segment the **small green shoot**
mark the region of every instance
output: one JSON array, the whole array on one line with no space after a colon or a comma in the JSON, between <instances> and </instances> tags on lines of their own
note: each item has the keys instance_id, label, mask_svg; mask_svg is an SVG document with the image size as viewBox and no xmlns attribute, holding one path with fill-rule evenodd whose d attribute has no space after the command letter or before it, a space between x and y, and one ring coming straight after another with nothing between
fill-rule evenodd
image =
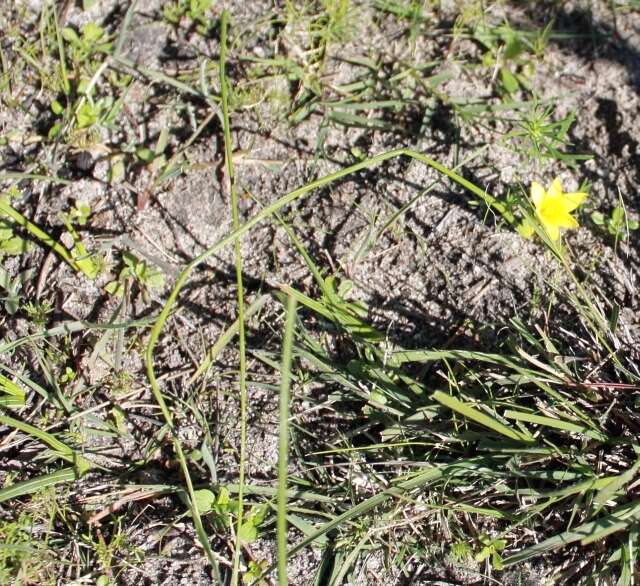
<instances>
[{"instance_id":1,"label":"small green shoot","mask_svg":"<svg viewBox=\"0 0 640 586\"><path fill-rule=\"evenodd\" d=\"M640 227L640 223L636 220L627 218L624 206L618 204L611 212L609 216L599 211L592 212L591 219L595 225L604 229L609 235L613 236L616 242L627 239L631 231L636 231Z\"/></svg>"},{"instance_id":2,"label":"small green shoot","mask_svg":"<svg viewBox=\"0 0 640 586\"><path fill-rule=\"evenodd\" d=\"M486 534L482 534L477 538L481 547L479 552L475 554L474 559L479 562L489 560L494 570L502 570L503 566L502 553L507 545L506 540L501 538L492 538Z\"/></svg>"},{"instance_id":3,"label":"small green shoot","mask_svg":"<svg viewBox=\"0 0 640 586\"><path fill-rule=\"evenodd\" d=\"M90 207L85 203L78 203L78 207L74 207L69 214L61 214L61 219L72 239L74 243L70 253L80 271L91 279L95 279L99 274L105 270L105 261L104 256L97 254L90 254L85 244L73 225L75 221L81 226L85 225L90 214Z\"/></svg>"},{"instance_id":4,"label":"small green shoot","mask_svg":"<svg viewBox=\"0 0 640 586\"><path fill-rule=\"evenodd\" d=\"M146 260L140 259L130 252L123 252L121 257L124 267L121 269L117 279L108 283L105 287L106 292L116 297L121 297L124 295L127 285L135 282L138 286L144 298L147 300L150 290L163 287L165 282L164 276L160 270L150 265Z\"/></svg>"},{"instance_id":5,"label":"small green shoot","mask_svg":"<svg viewBox=\"0 0 640 586\"><path fill-rule=\"evenodd\" d=\"M195 25L197 32L202 35L208 35L214 24L213 18L210 14L210 10L214 4L213 0L174 0L165 4L163 8L163 16L166 21L174 25L179 25L182 19L186 19Z\"/></svg>"}]
</instances>

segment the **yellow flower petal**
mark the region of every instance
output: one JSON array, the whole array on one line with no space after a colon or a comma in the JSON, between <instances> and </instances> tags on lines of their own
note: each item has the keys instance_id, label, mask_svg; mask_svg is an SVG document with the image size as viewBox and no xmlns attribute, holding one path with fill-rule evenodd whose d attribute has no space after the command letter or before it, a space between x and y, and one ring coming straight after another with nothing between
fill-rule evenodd
<instances>
[{"instance_id":1,"label":"yellow flower petal","mask_svg":"<svg viewBox=\"0 0 640 586\"><path fill-rule=\"evenodd\" d=\"M537 209L541 205L543 201L546 194L544 187L537 182L533 181L531 185L531 197L534 204Z\"/></svg>"},{"instance_id":2,"label":"yellow flower petal","mask_svg":"<svg viewBox=\"0 0 640 586\"><path fill-rule=\"evenodd\" d=\"M554 222L558 227L571 229L579 227L578 222L572 216L568 214L563 214L559 215L554 218Z\"/></svg>"},{"instance_id":3,"label":"yellow flower petal","mask_svg":"<svg viewBox=\"0 0 640 586\"><path fill-rule=\"evenodd\" d=\"M548 191L548 196L554 198L563 196L561 181L557 178L553 180L553 181Z\"/></svg>"},{"instance_id":4,"label":"yellow flower petal","mask_svg":"<svg viewBox=\"0 0 640 586\"><path fill-rule=\"evenodd\" d=\"M572 193L566 193L562 195L562 207L567 213L572 211L576 209L579 205L583 203L587 196L587 194L582 192L576 192Z\"/></svg>"},{"instance_id":5,"label":"yellow flower petal","mask_svg":"<svg viewBox=\"0 0 640 586\"><path fill-rule=\"evenodd\" d=\"M558 226L554 224L544 224L544 227L551 240L556 241L558 240L560 236L560 232Z\"/></svg>"},{"instance_id":6,"label":"yellow flower petal","mask_svg":"<svg viewBox=\"0 0 640 586\"><path fill-rule=\"evenodd\" d=\"M538 215L545 224L557 224L560 218L567 215L569 213L564 210L561 199L556 197L554 198L546 197L543 201L539 209L536 210Z\"/></svg>"},{"instance_id":7,"label":"yellow flower petal","mask_svg":"<svg viewBox=\"0 0 640 586\"><path fill-rule=\"evenodd\" d=\"M579 224L576 219L571 216L570 212L574 210L583 202L588 194L580 192L563 193L560 180L556 178L552 182L548 190L536 182L531 183L531 198L535 207L535 213L544 229L552 240L557 241L560 237L560 228L577 228Z\"/></svg>"}]
</instances>

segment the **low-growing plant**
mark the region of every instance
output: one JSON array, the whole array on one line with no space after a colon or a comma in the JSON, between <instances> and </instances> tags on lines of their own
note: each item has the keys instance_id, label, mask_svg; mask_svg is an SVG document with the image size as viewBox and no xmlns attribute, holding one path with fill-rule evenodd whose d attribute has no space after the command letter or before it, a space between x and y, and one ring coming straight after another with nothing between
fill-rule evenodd
<instances>
[{"instance_id":1,"label":"low-growing plant","mask_svg":"<svg viewBox=\"0 0 640 586\"><path fill-rule=\"evenodd\" d=\"M104 288L108 293L117 297L122 297L126 290L127 286L133 283L137 284L144 298L148 298L149 290L162 287L164 284L164 276L160 270L150 265L147 261L140 259L130 252L123 252L121 257L124 267L121 269L117 279L108 283Z\"/></svg>"},{"instance_id":2,"label":"low-growing plant","mask_svg":"<svg viewBox=\"0 0 640 586\"><path fill-rule=\"evenodd\" d=\"M210 14L210 10L214 4L213 0L175 0L164 4L163 10L163 16L166 21L174 25L179 25L182 19L187 19L195 26L198 33L205 35L209 34L215 22Z\"/></svg>"},{"instance_id":3,"label":"low-growing plant","mask_svg":"<svg viewBox=\"0 0 640 586\"><path fill-rule=\"evenodd\" d=\"M627 217L624 206L618 204L611 212L609 216L599 211L592 212L591 219L595 225L600 227L605 230L611 236L613 236L616 242L627 239L631 231L636 231L640 226L638 221Z\"/></svg>"},{"instance_id":4,"label":"low-growing plant","mask_svg":"<svg viewBox=\"0 0 640 586\"><path fill-rule=\"evenodd\" d=\"M73 207L68 214L65 213L61 214L61 219L73 241L73 246L70 250L70 254L79 270L91 279L95 279L99 275L106 270L106 260L103 254L97 253L90 253L74 225L83 226L86 224L91 212L90 207L86 202L79 202L76 207Z\"/></svg>"}]
</instances>

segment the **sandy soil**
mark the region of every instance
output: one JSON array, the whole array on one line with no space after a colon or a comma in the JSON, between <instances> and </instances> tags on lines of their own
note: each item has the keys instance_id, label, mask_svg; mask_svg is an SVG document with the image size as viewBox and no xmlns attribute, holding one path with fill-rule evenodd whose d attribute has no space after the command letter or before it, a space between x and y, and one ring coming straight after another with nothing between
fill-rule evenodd
<instances>
[{"instance_id":1,"label":"sandy soil","mask_svg":"<svg viewBox=\"0 0 640 586\"><path fill-rule=\"evenodd\" d=\"M609 213L622 197L629 218L639 218L640 153L637 128L640 117L640 13L613 14L605 2L573 2L505 8L512 26L532 29L545 26L555 14L554 31L584 35L578 38L551 38L530 79L542 99L557 98L556 119L575 111L576 121L568 133L568 151L593 155L572 169L555 161L545 167L497 142L512 125L500 120L463 124L451 104L456 98L500 103L491 67L465 67L480 55L477 43L436 33L453 22L455 3L428 12L435 34L419 34L409 42L403 24L363 2L353 2L358 15L348 39L331 44L324 61L324 99L336 99L336 88L370 75L357 61L375 57L380 64L378 99L393 99L412 85L405 81L395 87L387 81L407 63L435 63L424 69L424 80L443 74L436 93L416 89L404 108L364 112L373 128L347 127L319 111L296 124L284 120L275 97L278 91L294 96L300 87L281 78L265 83L231 117L242 215L246 220L266 204L310 180L386 150L408 146L452 167L468 159L462 175L500 197L519 184L561 176L569 189L589 180L590 199L579 228L565 240L605 299L620 307L620 339L636 357L640 330L637 284L640 273L639 232L618 243L588 219L590 211ZM528 241L431 169L402 157L338 182L296 202L285 214L317 264L354 281L353 296L369 304L371 322L403 347L469 346L490 349L514 317L528 322L548 310L538 302L559 275L536 241ZM186 172L155 185L152 165L130 165L121 181L109 182L110 159L101 148L44 150L28 141L35 128L51 125L51 114L37 88L26 88L22 109L0 111L0 135L13 136L0 147L0 171L25 171L31 161L51 155L50 167L71 182L68 186L21 180L17 207L30 219L54 233L62 231L58 214L80 200L89 202L94 213L81 234L116 264L123 247L159 266L167 279L165 288L151 290L148 302L135 295L119 318L138 318L158 312L182 266L230 231L231 221L224 171L222 130L215 117L188 150ZM167 328L154 357L165 393L189 406L178 423L186 451L202 447L203 440L213 440L218 482L236 480L238 433L235 350L226 349L201 387L190 386L188 379L208 348L236 317L233 253L230 247L197 270L181 296L180 309ZM83 376L66 390L82 410L99 406L94 414L107 420L118 391L126 395L130 441L90 440L106 468L124 471L150 445L144 438L161 424L144 374L141 351L147 334L142 329L127 343L121 368L131 376L124 390L115 387L113 363L91 359L93 340L71 338L71 357ZM145 552L144 562L121 573L121 584L206 584L211 578L188 520L175 515L177 499L170 496L139 508L129 540ZM137 75L129 88L117 130L103 129L100 143L110 149L126 144L154 145L162 128L169 129L168 153L178 151L211 108L202 100ZM11 274L33 269L24 291L53 303L49 327L70 319L108 321L119 304L103 290L114 274L104 273L95 282L80 276L36 245L26 254L1 260ZM219 55L216 34L206 39L163 22L159 2L140 1L125 43L125 55L138 64L168 72L186 72ZM274 221L255 228L242 242L245 283L249 302L287 282L312 293L312 279L282 228ZM270 2L228 3L233 24L229 73L239 88L251 71L245 56L295 55L305 40L303 31L282 36L267 15L277 11ZM261 362L251 357L248 481L259 484L274 479L277 453L277 397L265 384L277 380ZM281 324L276 302L272 301L250 323L250 350L278 350ZM126 7L120 2L97 2L89 12L67 2L64 24L77 27L96 19L114 33ZM349 428L340 416L311 411L315 401L298 388L295 409L304 425L324 425L329 435ZM178 482L178 470L161 445L146 467L136 472L141 482ZM312 548L293 561L291 584L312 585L320 554ZM374 556L358 572L360 584L409 584L384 573L382 561ZM6 342L33 331L30 321L20 314L0 318ZM2 456L0 477L20 467L26 476L34 470L12 451ZM438 578L473 583L478 577L453 576L449 567L423 572L425 585ZM410 209L367 248L367 239L409 201ZM27 367L34 355L27 349L6 359L42 380L42 374ZM255 559L272 555L272 542L261 539L251 547ZM26 11L35 27L40 4L31 1ZM207 481L210 472L202 462L193 469L199 480ZM106 479L97 472L84 482L98 488ZM554 317L570 313L561 301L553 309ZM530 570L529 583L540 583L538 570ZM212 91L217 91L215 68L210 77ZM164 535L167 516L176 522ZM4 3L12 11L22 3ZM501 8L490 16L499 21Z\"/></svg>"}]
</instances>

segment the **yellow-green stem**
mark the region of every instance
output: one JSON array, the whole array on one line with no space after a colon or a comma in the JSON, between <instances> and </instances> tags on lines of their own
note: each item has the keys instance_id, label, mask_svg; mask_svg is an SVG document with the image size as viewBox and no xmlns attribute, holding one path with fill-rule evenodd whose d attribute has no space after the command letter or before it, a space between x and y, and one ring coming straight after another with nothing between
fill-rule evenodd
<instances>
[{"instance_id":1,"label":"yellow-green stem","mask_svg":"<svg viewBox=\"0 0 640 586\"><path fill-rule=\"evenodd\" d=\"M287 575L287 492L288 438L288 428L290 393L291 368L294 331L296 318L296 299L289 295L287 307L287 317L283 344L281 378L279 405L279 439L278 462L278 489L277 512L277 548L278 578L279 586L286 586L288 582Z\"/></svg>"},{"instance_id":2,"label":"yellow-green stem","mask_svg":"<svg viewBox=\"0 0 640 586\"><path fill-rule=\"evenodd\" d=\"M36 238L52 249L77 272L83 272L73 258L70 252L58 242L12 207L8 202L0 199L0 215L4 215L8 216L18 224L24 228Z\"/></svg>"},{"instance_id":3,"label":"yellow-green stem","mask_svg":"<svg viewBox=\"0 0 640 586\"><path fill-rule=\"evenodd\" d=\"M234 586L238 585L241 547L241 529L243 522L247 429L247 403L245 329L241 242L240 238L236 238L234 244L238 309L239 339L239 390L240 412L240 437L238 490L237 499L237 519L233 558L233 564L231 584ZM222 14L221 23L220 80L221 91L225 157L225 165L231 201L231 211L233 230L237 231L240 227L239 211L234 169L232 141L230 129L228 95L228 84L225 71L227 50L228 13L225 9Z\"/></svg>"}]
</instances>

